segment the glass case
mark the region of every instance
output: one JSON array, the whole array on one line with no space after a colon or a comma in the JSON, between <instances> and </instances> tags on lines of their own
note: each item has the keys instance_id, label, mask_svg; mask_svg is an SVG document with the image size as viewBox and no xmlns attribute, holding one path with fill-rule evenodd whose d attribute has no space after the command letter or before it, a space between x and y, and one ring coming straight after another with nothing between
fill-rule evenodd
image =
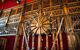
<instances>
[{"instance_id":1,"label":"glass case","mask_svg":"<svg viewBox=\"0 0 80 50\"><path fill-rule=\"evenodd\" d=\"M16 35L17 30L19 22L20 22L20 14L16 14L18 15L10 16L8 20L8 17L4 17L0 18L0 35ZM6 25L7 25L7 26L6 27Z\"/></svg>"}]
</instances>

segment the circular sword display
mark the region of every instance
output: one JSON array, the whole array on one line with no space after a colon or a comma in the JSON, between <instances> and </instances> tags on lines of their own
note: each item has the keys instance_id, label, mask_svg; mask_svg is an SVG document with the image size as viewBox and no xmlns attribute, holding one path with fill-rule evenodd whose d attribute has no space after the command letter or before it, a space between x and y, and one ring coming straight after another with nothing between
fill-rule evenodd
<instances>
[{"instance_id":1,"label":"circular sword display","mask_svg":"<svg viewBox=\"0 0 80 50\"><path fill-rule=\"evenodd\" d=\"M49 28L49 21L47 17L43 16L36 16L38 17L33 17L33 19L31 23L31 28L32 32L36 34L40 34L47 33L47 32Z\"/></svg>"}]
</instances>

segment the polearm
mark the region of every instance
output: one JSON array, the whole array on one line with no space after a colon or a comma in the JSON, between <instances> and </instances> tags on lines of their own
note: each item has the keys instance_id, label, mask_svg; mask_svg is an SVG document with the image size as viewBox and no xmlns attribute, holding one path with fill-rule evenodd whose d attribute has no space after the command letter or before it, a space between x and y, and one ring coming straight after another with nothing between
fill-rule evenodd
<instances>
[{"instance_id":1,"label":"polearm","mask_svg":"<svg viewBox=\"0 0 80 50\"><path fill-rule=\"evenodd\" d=\"M12 8L9 13L9 17L8 15L7 20L4 27L5 27L4 29L4 33L6 28L7 28L10 16L11 16L12 10ZM2 15L4 7L1 11L0 16Z\"/></svg>"},{"instance_id":2,"label":"polearm","mask_svg":"<svg viewBox=\"0 0 80 50\"><path fill-rule=\"evenodd\" d=\"M50 33L52 34L52 38L54 41L54 33L52 33L52 23L53 25L52 21L52 17L54 17L53 14L52 9L53 9L52 5L53 7L52 2L52 0L50 0L50 10L51 12L49 20L50 22ZM54 49L55 50L55 45L53 49L53 46L51 49L53 50ZM54 42L53 40L52 42Z\"/></svg>"},{"instance_id":3,"label":"polearm","mask_svg":"<svg viewBox=\"0 0 80 50\"><path fill-rule=\"evenodd\" d=\"M54 40L54 42L52 46L51 50L53 50L57 40L59 33L60 35L61 28L64 18L62 18L61 21L60 25L56 34L56 36Z\"/></svg>"},{"instance_id":4,"label":"polearm","mask_svg":"<svg viewBox=\"0 0 80 50\"><path fill-rule=\"evenodd\" d=\"M4 27L4 33L6 29L7 29L10 17L13 9L11 9L9 13L9 17L8 15L7 20Z\"/></svg>"},{"instance_id":5,"label":"polearm","mask_svg":"<svg viewBox=\"0 0 80 50\"><path fill-rule=\"evenodd\" d=\"M28 40L28 34L26 37L26 34L24 24L22 25L23 27L23 32L24 32L23 36L22 47L23 49L24 45L26 43L26 50L31 50L29 49ZM24 44L24 39L25 41L25 42Z\"/></svg>"},{"instance_id":6,"label":"polearm","mask_svg":"<svg viewBox=\"0 0 80 50\"><path fill-rule=\"evenodd\" d=\"M13 10L12 8L7 19L5 27L9 26L8 25L9 19Z\"/></svg>"},{"instance_id":7,"label":"polearm","mask_svg":"<svg viewBox=\"0 0 80 50\"><path fill-rule=\"evenodd\" d=\"M29 34L28 36L29 33L26 34L24 24L22 24L23 28L23 32L24 32L23 36L23 40L22 45L24 45L24 40L26 44L26 50L29 50L29 45L28 44L29 38L28 40ZM23 17L26 11L24 10L26 10L26 6L27 2L28 1L24 0L24 4L23 15ZM23 46L22 47L23 49Z\"/></svg>"},{"instance_id":8,"label":"polearm","mask_svg":"<svg viewBox=\"0 0 80 50\"><path fill-rule=\"evenodd\" d=\"M41 35L41 27L40 30L38 37L38 50L42 50L41 47L42 47L41 38L42 38ZM42 0L40 0L39 7L40 5L39 10L40 10L39 15L42 16L42 8L43 10L42 4ZM38 16L38 22L40 20Z\"/></svg>"},{"instance_id":9,"label":"polearm","mask_svg":"<svg viewBox=\"0 0 80 50\"><path fill-rule=\"evenodd\" d=\"M20 15L20 20L19 25L17 30L16 35L14 46L13 50L19 50L18 46L19 48L19 42L20 38L19 40L20 36L24 36L24 33L22 33L23 31L23 27L24 23L23 25L24 21L24 17L26 5L26 0L24 0L23 8L21 16ZM23 50L22 45L23 45L22 43L20 50ZM23 40L22 38L21 40Z\"/></svg>"},{"instance_id":10,"label":"polearm","mask_svg":"<svg viewBox=\"0 0 80 50\"><path fill-rule=\"evenodd\" d=\"M34 36L35 38L34 33L31 32L32 36L31 34L32 38L32 46L31 50L34 50ZM33 2L32 5L31 11L33 11ZM33 18L34 20L34 17ZM30 27L31 29L31 26Z\"/></svg>"},{"instance_id":11,"label":"polearm","mask_svg":"<svg viewBox=\"0 0 80 50\"><path fill-rule=\"evenodd\" d=\"M53 25L52 20L51 18L54 17L53 14L52 9L53 11L53 6L52 8L53 4L52 6L52 0L50 0L50 12L51 10L50 19L50 26L51 30L50 28L50 33L52 33L52 39L53 39L52 43L53 41L52 45L51 50L55 50L55 47L56 39L58 39L54 37L54 33L52 31L52 23ZM59 33L58 33L60 30L58 28L57 36L55 37L57 37Z\"/></svg>"},{"instance_id":12,"label":"polearm","mask_svg":"<svg viewBox=\"0 0 80 50\"><path fill-rule=\"evenodd\" d=\"M26 44L26 50L29 50L28 41L28 37L26 35L24 24L22 25L23 27L23 32L24 32L23 37L23 41L22 44L23 42L22 46L23 44L22 48L24 45L24 40ZM27 2L28 1L24 0L24 4L23 15L23 17L26 9L26 7ZM28 33L27 32L27 34L28 34Z\"/></svg>"},{"instance_id":13,"label":"polearm","mask_svg":"<svg viewBox=\"0 0 80 50\"><path fill-rule=\"evenodd\" d=\"M60 29L62 28L60 28L62 24L61 22L60 25L57 32L56 37L54 41L54 43L52 47L54 47L55 44L57 40L58 36L59 35L61 30ZM67 16L67 12L64 8L64 5L63 0L60 0L60 8L64 10L63 11ZM62 23L64 18L64 17L63 16L61 21Z\"/></svg>"},{"instance_id":14,"label":"polearm","mask_svg":"<svg viewBox=\"0 0 80 50\"><path fill-rule=\"evenodd\" d=\"M55 49L55 45L57 41L58 35L59 35L61 30L60 30L62 26L63 21L64 17L63 19L62 17L60 25L58 28L58 32L57 30L56 36L53 42L53 44L51 50L54 50ZM60 4L61 2L60 7L61 8L62 8L62 4L63 6L62 1L63 0L60 0ZM51 12L51 16L54 16L52 14ZM52 9L52 6L51 7ZM53 34L53 36L54 36L54 35Z\"/></svg>"}]
</instances>

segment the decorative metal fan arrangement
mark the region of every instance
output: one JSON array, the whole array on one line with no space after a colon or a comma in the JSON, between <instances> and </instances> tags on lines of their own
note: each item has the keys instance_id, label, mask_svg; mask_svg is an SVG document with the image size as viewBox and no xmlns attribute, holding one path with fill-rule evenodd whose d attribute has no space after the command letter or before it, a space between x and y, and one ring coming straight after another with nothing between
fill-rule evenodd
<instances>
[{"instance_id":1,"label":"decorative metal fan arrangement","mask_svg":"<svg viewBox=\"0 0 80 50\"><path fill-rule=\"evenodd\" d=\"M50 21L49 21L49 18L45 16L41 16L40 14L37 14L37 15L30 15L30 18L27 19L28 20L26 26L27 27L27 31L29 29L30 32L33 32L34 34L48 34L48 32L50 27ZM28 21L30 21L29 23ZM30 19L30 20L29 20ZM30 29L29 29L30 28Z\"/></svg>"},{"instance_id":2,"label":"decorative metal fan arrangement","mask_svg":"<svg viewBox=\"0 0 80 50\"><path fill-rule=\"evenodd\" d=\"M42 34L47 32L49 28L49 21L47 17L43 16L38 16L34 18L33 16L33 19L31 23L31 30L36 34Z\"/></svg>"}]
</instances>

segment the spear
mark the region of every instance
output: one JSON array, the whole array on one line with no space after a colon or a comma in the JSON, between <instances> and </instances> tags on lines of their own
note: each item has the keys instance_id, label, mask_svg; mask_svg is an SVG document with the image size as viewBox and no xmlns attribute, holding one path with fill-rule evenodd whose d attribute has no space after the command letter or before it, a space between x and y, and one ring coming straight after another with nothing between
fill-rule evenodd
<instances>
[{"instance_id":1,"label":"spear","mask_svg":"<svg viewBox=\"0 0 80 50\"><path fill-rule=\"evenodd\" d=\"M9 19L11 15L12 11L12 8L11 10L8 17L7 16L7 20L4 28L4 32L7 32L5 31L8 25Z\"/></svg>"},{"instance_id":2,"label":"spear","mask_svg":"<svg viewBox=\"0 0 80 50\"><path fill-rule=\"evenodd\" d=\"M12 13L13 9L12 8L7 19L5 27L9 26L8 25L9 19Z\"/></svg>"},{"instance_id":3,"label":"spear","mask_svg":"<svg viewBox=\"0 0 80 50\"><path fill-rule=\"evenodd\" d=\"M22 26L22 28L23 33L22 36L23 34L22 44L21 48L22 47L21 49L23 50L24 40L25 39L27 47L25 48L28 49L27 46L28 48L28 41L26 36L25 35L25 30L24 25L24 21L26 9L26 0L24 0L23 8L21 17L19 18L21 18L20 21L18 28L18 29L15 41L14 50L18 49L15 47L20 46L16 44L18 43L19 44L18 38L20 37L20 34L18 34L22 32L18 32L20 31L19 28L20 30Z\"/></svg>"},{"instance_id":4,"label":"spear","mask_svg":"<svg viewBox=\"0 0 80 50\"><path fill-rule=\"evenodd\" d=\"M24 24L22 25L23 27L23 33L24 31L23 38L23 45L24 43L24 39L25 41L27 46L26 49L29 50L28 42L29 38L28 40L28 34L29 34L28 32L26 36L26 34ZM25 16L26 8L27 1L25 0L24 1L24 5L22 14L23 18Z\"/></svg>"},{"instance_id":5,"label":"spear","mask_svg":"<svg viewBox=\"0 0 80 50\"><path fill-rule=\"evenodd\" d=\"M54 42L52 46L52 50L53 50L54 47L56 43L58 36L59 35L61 30L60 30L62 26L64 18L65 17L62 17L60 25L56 34L56 36L54 40ZM64 10L63 11L67 16L67 13L64 9L64 7L63 0L60 0L60 8Z\"/></svg>"}]
</instances>

